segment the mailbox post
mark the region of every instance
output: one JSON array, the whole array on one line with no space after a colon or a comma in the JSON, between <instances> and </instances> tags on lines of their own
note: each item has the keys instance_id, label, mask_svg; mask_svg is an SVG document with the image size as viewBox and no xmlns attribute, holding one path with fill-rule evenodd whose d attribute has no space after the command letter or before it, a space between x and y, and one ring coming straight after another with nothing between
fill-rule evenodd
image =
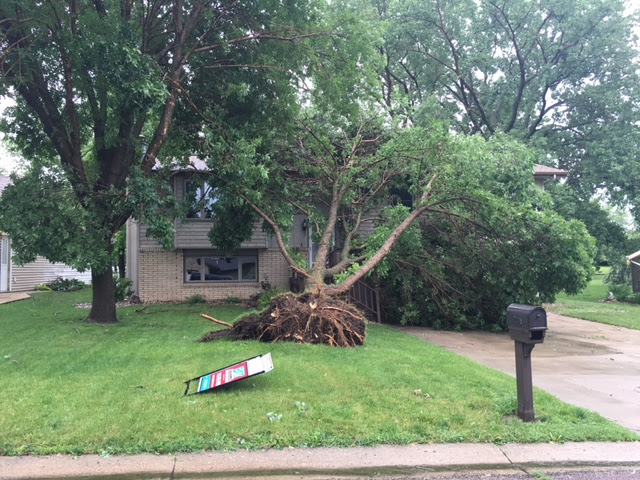
<instances>
[{"instance_id":1,"label":"mailbox post","mask_svg":"<svg viewBox=\"0 0 640 480\"><path fill-rule=\"evenodd\" d=\"M533 401L531 361L531 353L535 345L543 342L547 328L547 321L545 309L528 305L512 304L507 308L507 324L510 335L515 343L516 374L518 405L518 417L527 423L535 420Z\"/></svg>"}]
</instances>

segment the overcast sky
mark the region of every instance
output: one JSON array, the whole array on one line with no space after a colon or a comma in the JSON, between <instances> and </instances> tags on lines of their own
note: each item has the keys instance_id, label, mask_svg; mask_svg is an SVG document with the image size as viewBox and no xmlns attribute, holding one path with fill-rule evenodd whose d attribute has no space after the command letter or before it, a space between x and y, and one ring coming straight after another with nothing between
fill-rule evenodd
<instances>
[{"instance_id":1,"label":"overcast sky","mask_svg":"<svg viewBox=\"0 0 640 480\"><path fill-rule=\"evenodd\" d=\"M17 170L19 167L19 163L16 158L9 154L3 146L0 140L0 174L7 174ZM640 6L640 0L625 0L630 10L637 10ZM10 103L7 99L0 97L0 117L2 112Z\"/></svg>"}]
</instances>

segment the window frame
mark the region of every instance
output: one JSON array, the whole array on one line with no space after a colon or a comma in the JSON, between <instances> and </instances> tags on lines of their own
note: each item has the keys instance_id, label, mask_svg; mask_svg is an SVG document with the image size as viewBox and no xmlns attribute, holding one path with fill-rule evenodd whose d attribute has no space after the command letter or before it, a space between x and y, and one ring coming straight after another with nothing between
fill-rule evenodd
<instances>
[{"instance_id":1,"label":"window frame","mask_svg":"<svg viewBox=\"0 0 640 480\"><path fill-rule=\"evenodd\" d=\"M183 266L182 270L183 276L183 283L187 285L220 284L258 283L259 275L259 253L255 250L243 250L236 252L232 255L226 255L218 251L212 250L187 250L183 252ZM206 272L206 258L215 259L236 259L237 265L235 272L236 279L224 279L220 278L212 279L206 279L207 275L220 275ZM242 258L254 260L255 265L253 278L242 279L243 272L242 267L253 262L241 262ZM195 268L188 268L189 266L193 267L195 265L188 265L189 261L195 259L199 272L195 272ZM198 273L200 279L196 280L190 278L194 273Z\"/></svg>"},{"instance_id":2,"label":"window frame","mask_svg":"<svg viewBox=\"0 0 640 480\"><path fill-rule=\"evenodd\" d=\"M217 188L207 179L197 178L192 177L184 179L183 184L183 193L185 202L189 201L190 189L190 185L192 184L196 186L196 192L195 201L187 206L186 220L195 220L210 221L214 219L213 207L220 198L217 196L212 198L208 194L211 192L215 192ZM192 214L191 209L197 205L201 205L198 210L193 209L195 213ZM200 193L200 197L198 200L197 192L199 188Z\"/></svg>"}]
</instances>

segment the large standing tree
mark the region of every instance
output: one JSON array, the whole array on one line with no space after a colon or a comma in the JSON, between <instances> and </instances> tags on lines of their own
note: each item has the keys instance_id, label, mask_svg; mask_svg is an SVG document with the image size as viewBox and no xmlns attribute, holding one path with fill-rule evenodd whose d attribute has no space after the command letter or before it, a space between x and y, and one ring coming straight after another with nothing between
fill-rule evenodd
<instances>
[{"instance_id":1,"label":"large standing tree","mask_svg":"<svg viewBox=\"0 0 640 480\"><path fill-rule=\"evenodd\" d=\"M87 320L102 323L116 321L111 256L113 236L132 214L153 213L156 189L148 179L163 146L167 143L176 111L190 111L192 118L217 115L238 98L259 98L262 113L279 111L279 104L292 102L293 79L300 79L296 41L326 34L318 29L319 2L167 0L70 0L65 2L25 0L0 0L0 93L17 99L4 126L19 152L34 161L32 170L5 193L0 223L14 238L19 259L26 261L39 254L92 272L93 304ZM204 112L196 103L200 88L216 85ZM230 75L241 71L263 78L259 89Z\"/></svg>"},{"instance_id":2,"label":"large standing tree","mask_svg":"<svg viewBox=\"0 0 640 480\"><path fill-rule=\"evenodd\" d=\"M489 136L501 131L539 148L561 167L570 171L569 181L586 200L599 188L605 188L613 199L638 204L638 157L640 142L637 123L640 119L640 100L634 17L626 12L623 0L599 0L586 2L581 0L435 0L428 2L413 0L373 0L380 16L389 25L381 55L386 64L382 71L382 88L385 106L395 114L401 113L410 105L412 121L419 123L437 115L461 133Z\"/></svg>"}]
</instances>

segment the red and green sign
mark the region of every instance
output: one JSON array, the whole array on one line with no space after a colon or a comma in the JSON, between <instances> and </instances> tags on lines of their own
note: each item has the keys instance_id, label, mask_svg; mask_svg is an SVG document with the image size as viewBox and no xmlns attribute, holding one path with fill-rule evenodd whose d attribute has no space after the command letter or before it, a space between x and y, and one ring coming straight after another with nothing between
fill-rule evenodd
<instances>
[{"instance_id":1,"label":"red and green sign","mask_svg":"<svg viewBox=\"0 0 640 480\"><path fill-rule=\"evenodd\" d=\"M201 393L260 374L265 373L273 369L273 364L270 352L268 354L251 358L243 361L189 380L185 382L186 386L185 395L189 394L189 389L192 382L198 381L198 387L195 393Z\"/></svg>"}]
</instances>

